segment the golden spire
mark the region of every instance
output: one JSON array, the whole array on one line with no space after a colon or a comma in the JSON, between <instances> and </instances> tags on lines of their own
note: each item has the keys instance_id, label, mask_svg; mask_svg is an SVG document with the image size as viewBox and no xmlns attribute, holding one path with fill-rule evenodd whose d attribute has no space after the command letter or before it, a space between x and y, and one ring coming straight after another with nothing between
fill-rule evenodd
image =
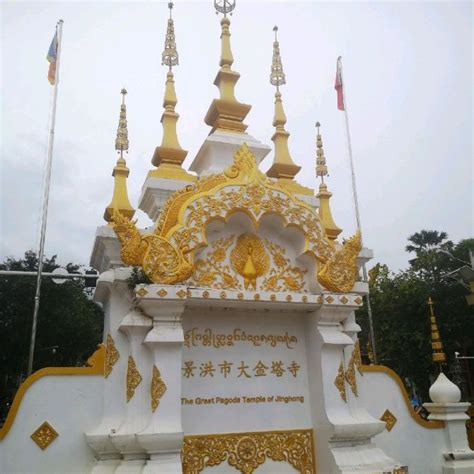
<instances>
[{"instance_id":1,"label":"golden spire","mask_svg":"<svg viewBox=\"0 0 474 474\"><path fill-rule=\"evenodd\" d=\"M170 13L167 25L164 50L162 54L162 65L168 66L167 77L165 87L165 93L163 103L164 110L161 120L163 131L162 144L156 148L152 160L152 164L158 168L149 172L149 176L194 181L195 177L187 173L181 166L188 152L182 149L178 140L176 127L179 116L175 111L177 100L174 84L174 76L171 68L179 64L179 57L177 52L172 14L173 3L171 1L168 5Z\"/></svg>"},{"instance_id":2,"label":"golden spire","mask_svg":"<svg viewBox=\"0 0 474 474\"><path fill-rule=\"evenodd\" d=\"M219 64L220 68L213 83L219 88L220 98L213 100L209 108L205 117L205 123L212 127L211 133L218 129L224 129L239 132L244 132L248 126L243 121L252 107L237 101L234 94L235 85L240 77L239 73L231 69L234 60L231 49L230 38L230 21L227 16L235 7L235 0L215 0L214 5L217 13L225 14L221 20L221 56Z\"/></svg>"},{"instance_id":3,"label":"golden spire","mask_svg":"<svg viewBox=\"0 0 474 474\"><path fill-rule=\"evenodd\" d=\"M441 340L440 335L437 324L433 309L433 302L430 296L427 302L430 308L431 333L432 349L432 359L434 363L439 363L440 370L442 373L442 365L446 360L446 356L443 350L443 346Z\"/></svg>"},{"instance_id":4,"label":"golden spire","mask_svg":"<svg viewBox=\"0 0 474 474\"><path fill-rule=\"evenodd\" d=\"M134 216L135 211L131 205L128 196L126 181L129 174L129 170L126 165L126 161L123 157L123 152L128 150L129 146L127 125L125 100L126 90L122 88L121 92L122 96L122 102L120 112L119 125L117 130L117 134L115 142L115 148L120 155L113 170L114 184L113 196L111 202L106 208L104 214L104 218L107 222L111 222L114 211L118 211L130 219Z\"/></svg>"},{"instance_id":5,"label":"golden spire","mask_svg":"<svg viewBox=\"0 0 474 474\"><path fill-rule=\"evenodd\" d=\"M333 195L328 191L327 186L324 182L324 176L328 176L328 171L324 154L322 139L320 132L320 123L316 121L317 135L317 140L316 175L322 179L319 188L319 192L316 197L319 198L319 213L320 219L325 229L326 234L329 239L335 240L342 231L335 223L333 219L330 207L330 199Z\"/></svg>"},{"instance_id":6,"label":"golden spire","mask_svg":"<svg viewBox=\"0 0 474 474\"><path fill-rule=\"evenodd\" d=\"M278 27L276 26L272 29L275 33L275 39L273 45L273 55L270 79L270 83L276 87L275 100L275 110L273 124L276 130L272 138L275 145L275 154L273 163L269 170L266 172L267 176L275 178L282 178L287 180L291 180L298 173L301 168L294 163L290 155L288 147L288 139L290 135L284 128L287 120L284 111L279 86L286 83L281 60L279 45L277 38Z\"/></svg>"}]
</instances>

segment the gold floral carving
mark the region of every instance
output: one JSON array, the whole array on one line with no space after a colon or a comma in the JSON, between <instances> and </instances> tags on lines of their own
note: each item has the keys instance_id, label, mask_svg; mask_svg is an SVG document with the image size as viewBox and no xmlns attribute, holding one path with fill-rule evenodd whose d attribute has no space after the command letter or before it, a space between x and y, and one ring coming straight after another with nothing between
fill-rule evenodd
<instances>
[{"instance_id":1,"label":"gold floral carving","mask_svg":"<svg viewBox=\"0 0 474 474\"><path fill-rule=\"evenodd\" d=\"M153 233L141 234L134 222L115 211L112 224L122 246L121 253L122 260L129 265L141 265L145 273L154 283L173 284L187 280L192 274L194 267L194 253L200 248L207 245L205 237L205 226L214 219L225 220L235 212L245 212L255 225L264 214L274 213L280 216L286 225L291 225L301 230L305 237L305 253L312 256L324 265L320 273L320 280L324 286L332 291L344 292L346 287L352 287L355 280L354 272L356 255L352 250L352 240L348 241L342 249L336 252L334 245L327 238L316 210L296 197L292 192L259 171L254 156L245 144L234 154L234 163L220 174L211 175L172 194L164 207ZM345 264L350 267L350 271L340 271Z\"/></svg>"},{"instance_id":2,"label":"gold floral carving","mask_svg":"<svg viewBox=\"0 0 474 474\"><path fill-rule=\"evenodd\" d=\"M45 450L59 435L55 429L45 420L31 435L32 440L43 450Z\"/></svg>"},{"instance_id":3,"label":"gold floral carving","mask_svg":"<svg viewBox=\"0 0 474 474\"><path fill-rule=\"evenodd\" d=\"M115 364L119 359L120 355L118 351L115 346L114 340L110 334L108 334L106 340L105 364L104 365L104 377L106 378L110 375Z\"/></svg>"},{"instance_id":4,"label":"gold floral carving","mask_svg":"<svg viewBox=\"0 0 474 474\"><path fill-rule=\"evenodd\" d=\"M231 271L229 265L224 263L226 259L228 249L235 241L235 236L220 238L212 243L212 250L208 252L205 259L197 259L194 266L194 272L192 279L196 286L205 287L211 287L221 289L242 289L241 285L235 276L231 275Z\"/></svg>"},{"instance_id":5,"label":"gold floral carving","mask_svg":"<svg viewBox=\"0 0 474 474\"><path fill-rule=\"evenodd\" d=\"M386 409L380 419L382 421L386 424L386 430L390 432L393 428L397 421L397 418L391 413L389 409Z\"/></svg>"},{"instance_id":6,"label":"gold floral carving","mask_svg":"<svg viewBox=\"0 0 474 474\"><path fill-rule=\"evenodd\" d=\"M127 404L134 395L136 389L141 382L142 381L142 377L137 368L134 360L132 356L129 356L128 361L127 373L126 382L126 388Z\"/></svg>"},{"instance_id":7,"label":"gold floral carving","mask_svg":"<svg viewBox=\"0 0 474 474\"><path fill-rule=\"evenodd\" d=\"M344 402L347 402L345 383L344 369L342 360L341 360L336 377L334 381L334 383L339 392L341 397Z\"/></svg>"},{"instance_id":8,"label":"gold floral carving","mask_svg":"<svg viewBox=\"0 0 474 474\"><path fill-rule=\"evenodd\" d=\"M355 361L354 354L354 350L348 363L348 367L345 373L345 378L347 381L352 391L355 396L358 396L357 382L356 377Z\"/></svg>"},{"instance_id":9,"label":"gold floral carving","mask_svg":"<svg viewBox=\"0 0 474 474\"><path fill-rule=\"evenodd\" d=\"M359 340L357 339L354 345L353 356L357 369L362 376L363 376L362 365L362 360Z\"/></svg>"},{"instance_id":10,"label":"gold floral carving","mask_svg":"<svg viewBox=\"0 0 474 474\"><path fill-rule=\"evenodd\" d=\"M306 271L299 268L299 267L291 265L290 260L285 255L285 249L281 246L266 239L265 244L272 257L274 265L271 270L268 276L263 282L262 289L266 291L301 291L304 285L304 275Z\"/></svg>"},{"instance_id":11,"label":"gold floral carving","mask_svg":"<svg viewBox=\"0 0 474 474\"><path fill-rule=\"evenodd\" d=\"M152 372L151 391L151 403L152 413L156 410L162 397L166 391L167 387L164 381L161 376L159 369L154 364Z\"/></svg>"},{"instance_id":12,"label":"gold floral carving","mask_svg":"<svg viewBox=\"0 0 474 474\"><path fill-rule=\"evenodd\" d=\"M239 235L235 246L230 255L231 264L234 271L243 277L245 289L250 289L257 290L256 279L260 277L268 272L270 263L270 259L265 250L263 242L257 235L249 233Z\"/></svg>"},{"instance_id":13,"label":"gold floral carving","mask_svg":"<svg viewBox=\"0 0 474 474\"><path fill-rule=\"evenodd\" d=\"M268 459L287 462L298 472L302 474L315 474L316 470L314 451L313 434L312 430L292 430L290 431L277 431L221 434L207 435L185 436L181 455L184 474L198 474L207 467L217 466L225 461L243 474L251 474Z\"/></svg>"},{"instance_id":14,"label":"gold floral carving","mask_svg":"<svg viewBox=\"0 0 474 474\"><path fill-rule=\"evenodd\" d=\"M338 292L349 292L353 287L357 279L358 273L356 262L357 257L361 249L361 240L360 231L357 231L356 234L345 242L343 248L331 256L327 262L323 266L318 275L319 282L326 288L331 291Z\"/></svg>"}]
</instances>

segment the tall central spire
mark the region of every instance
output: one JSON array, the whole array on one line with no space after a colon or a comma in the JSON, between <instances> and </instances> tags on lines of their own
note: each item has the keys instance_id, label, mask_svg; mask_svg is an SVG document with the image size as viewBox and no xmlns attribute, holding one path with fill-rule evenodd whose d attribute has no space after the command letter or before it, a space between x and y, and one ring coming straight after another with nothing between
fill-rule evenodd
<instances>
[{"instance_id":1,"label":"tall central spire","mask_svg":"<svg viewBox=\"0 0 474 474\"><path fill-rule=\"evenodd\" d=\"M220 68L213 83L219 88L220 98L213 100L205 117L205 123L213 128L211 133L218 129L224 129L239 132L244 132L248 126L243 121L252 107L250 105L239 103L235 97L234 91L235 85L240 77L239 73L230 69L234 61L231 49L230 38L230 21L226 14L233 11L235 7L235 0L215 0L214 5L217 13L223 13L223 17L221 21L221 55L219 64Z\"/></svg>"},{"instance_id":2,"label":"tall central spire","mask_svg":"<svg viewBox=\"0 0 474 474\"><path fill-rule=\"evenodd\" d=\"M428 303L430 310L431 335L432 349L432 359L434 363L439 363L440 372L442 372L442 364L446 362L446 356L444 352L442 343L433 308L433 302L431 296L430 296L427 303Z\"/></svg>"},{"instance_id":3,"label":"tall central spire","mask_svg":"<svg viewBox=\"0 0 474 474\"><path fill-rule=\"evenodd\" d=\"M275 109L273 123L275 130L272 140L275 145L275 154L272 166L266 173L268 177L290 180L298 173L301 168L294 163L291 157L288 147L288 139L290 135L285 129L285 125L287 120L283 109L282 96L279 87L287 82L283 70L278 39L277 36L278 27L276 26L272 29L275 33L275 39L273 45L273 55L270 78L270 83L276 87L275 100Z\"/></svg>"},{"instance_id":4,"label":"tall central spire","mask_svg":"<svg viewBox=\"0 0 474 474\"><path fill-rule=\"evenodd\" d=\"M187 180L191 181L195 179L192 175L188 174L181 166L184 160L187 155L187 151L181 148L178 139L176 126L180 115L174 111L177 101L172 68L179 64L179 56L177 51L172 13L173 4L171 1L168 6L170 14L167 24L164 49L162 56L162 64L168 67L163 104L164 110L161 120L163 131L162 144L156 148L152 160L152 164L158 168L149 172L149 176L176 179Z\"/></svg>"}]
</instances>

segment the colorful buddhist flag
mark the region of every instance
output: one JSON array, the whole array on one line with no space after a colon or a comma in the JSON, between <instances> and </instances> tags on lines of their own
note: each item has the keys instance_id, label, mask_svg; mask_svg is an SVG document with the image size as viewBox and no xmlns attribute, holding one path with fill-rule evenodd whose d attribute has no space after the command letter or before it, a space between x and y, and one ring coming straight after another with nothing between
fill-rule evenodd
<instances>
[{"instance_id":1,"label":"colorful buddhist flag","mask_svg":"<svg viewBox=\"0 0 474 474\"><path fill-rule=\"evenodd\" d=\"M336 72L335 85L334 87L337 93L337 107L338 109L343 111L345 110L344 103L344 97L343 84L341 66L340 58L338 58L337 63L337 68Z\"/></svg>"},{"instance_id":2,"label":"colorful buddhist flag","mask_svg":"<svg viewBox=\"0 0 474 474\"><path fill-rule=\"evenodd\" d=\"M47 59L50 63L48 73L48 80L53 86L56 82L56 68L57 62L58 44L57 31L54 36L48 51Z\"/></svg>"}]
</instances>

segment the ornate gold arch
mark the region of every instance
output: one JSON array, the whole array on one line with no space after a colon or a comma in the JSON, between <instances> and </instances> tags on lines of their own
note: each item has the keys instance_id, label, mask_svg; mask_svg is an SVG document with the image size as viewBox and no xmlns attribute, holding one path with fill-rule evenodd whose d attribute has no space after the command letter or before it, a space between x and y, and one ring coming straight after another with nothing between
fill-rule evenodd
<instances>
[{"instance_id":1,"label":"ornate gold arch","mask_svg":"<svg viewBox=\"0 0 474 474\"><path fill-rule=\"evenodd\" d=\"M233 164L220 173L208 176L170 196L164 207L153 233L141 235L134 222L115 211L113 218L113 226L122 245L121 256L125 264L140 265L149 278L155 283L174 284L186 280L193 273L194 255L199 248L207 245L205 233L206 226L213 220L226 220L236 212L244 212L256 226L264 215L273 213L281 217L285 226L292 226L301 230L305 238L303 253L310 254L323 265L318 275L320 283L332 291L349 291L354 284L357 272L355 259L360 249L360 239L358 234L348 241L351 245L346 245L337 253L333 243L326 236L317 212L286 189L259 171L254 156L245 144L235 153ZM344 256L342 262L338 255Z\"/></svg>"}]
</instances>

